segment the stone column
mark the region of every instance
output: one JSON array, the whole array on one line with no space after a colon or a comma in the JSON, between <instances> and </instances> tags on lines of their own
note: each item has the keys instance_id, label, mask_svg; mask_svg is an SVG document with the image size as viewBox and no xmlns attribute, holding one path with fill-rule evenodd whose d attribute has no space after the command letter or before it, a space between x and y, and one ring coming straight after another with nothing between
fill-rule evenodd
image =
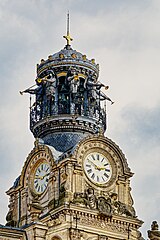
<instances>
[{"instance_id":1,"label":"stone column","mask_svg":"<svg viewBox=\"0 0 160 240\"><path fill-rule=\"evenodd\" d=\"M44 240L46 239L46 235L48 230L48 227L44 224L40 222L35 222L26 229L25 228L27 235L28 239L33 240Z\"/></svg>"}]
</instances>

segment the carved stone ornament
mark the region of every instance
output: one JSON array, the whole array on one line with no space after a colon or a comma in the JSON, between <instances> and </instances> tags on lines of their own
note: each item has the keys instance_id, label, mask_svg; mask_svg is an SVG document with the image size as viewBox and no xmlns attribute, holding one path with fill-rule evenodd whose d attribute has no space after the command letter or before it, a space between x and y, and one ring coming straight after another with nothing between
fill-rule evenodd
<instances>
[{"instance_id":1,"label":"carved stone ornament","mask_svg":"<svg viewBox=\"0 0 160 240\"><path fill-rule=\"evenodd\" d=\"M92 209L96 209L97 207L97 201L96 197L94 193L94 189L92 188L88 188L85 193L85 198L86 206Z\"/></svg>"},{"instance_id":2,"label":"carved stone ornament","mask_svg":"<svg viewBox=\"0 0 160 240\"><path fill-rule=\"evenodd\" d=\"M122 224L124 223L119 222L111 221L106 218L107 219L102 219L97 216L95 218L95 215L91 216L85 216L87 215L83 216L82 216L79 221L79 224L89 227L87 226L91 226L93 228L95 227L97 229L114 232L125 234L128 234L128 229L127 225Z\"/></svg>"},{"instance_id":3,"label":"carved stone ornament","mask_svg":"<svg viewBox=\"0 0 160 240\"><path fill-rule=\"evenodd\" d=\"M158 223L155 221L153 221L151 226L151 230L148 231L148 236L150 240L160 240L160 233Z\"/></svg>"},{"instance_id":4,"label":"carved stone ornament","mask_svg":"<svg viewBox=\"0 0 160 240\"><path fill-rule=\"evenodd\" d=\"M103 197L99 197L97 202L97 206L100 213L102 215L110 217L112 216L112 208L110 199L106 199Z\"/></svg>"},{"instance_id":5,"label":"carved stone ornament","mask_svg":"<svg viewBox=\"0 0 160 240\"><path fill-rule=\"evenodd\" d=\"M83 236L83 234L80 230L76 229L70 229L70 238L73 240L80 240L84 239Z\"/></svg>"},{"instance_id":6,"label":"carved stone ornament","mask_svg":"<svg viewBox=\"0 0 160 240\"><path fill-rule=\"evenodd\" d=\"M108 237L106 236L100 235L98 240L108 240Z\"/></svg>"},{"instance_id":7,"label":"carved stone ornament","mask_svg":"<svg viewBox=\"0 0 160 240\"><path fill-rule=\"evenodd\" d=\"M135 217L135 211L133 207L129 206L128 206L125 204L117 200L117 196L119 196L115 193L112 193L110 197L111 203L113 209L113 213L119 215L134 217Z\"/></svg>"},{"instance_id":8,"label":"carved stone ornament","mask_svg":"<svg viewBox=\"0 0 160 240\"><path fill-rule=\"evenodd\" d=\"M74 193L74 196L73 203L79 206L85 206L86 200L85 202L84 194L79 192L75 192L77 193Z\"/></svg>"},{"instance_id":9,"label":"carved stone ornament","mask_svg":"<svg viewBox=\"0 0 160 240\"><path fill-rule=\"evenodd\" d=\"M42 211L42 207L39 202L39 200L35 198L36 199L33 199L31 204L29 206L29 210L32 220L35 221L39 219L39 215L40 215Z\"/></svg>"},{"instance_id":10,"label":"carved stone ornament","mask_svg":"<svg viewBox=\"0 0 160 240\"><path fill-rule=\"evenodd\" d=\"M65 215L64 214L60 214L60 215L56 217L56 216L52 218L53 219L49 221L47 225L49 226L47 227L51 227L56 226L62 224L65 220Z\"/></svg>"},{"instance_id":11,"label":"carved stone ornament","mask_svg":"<svg viewBox=\"0 0 160 240\"><path fill-rule=\"evenodd\" d=\"M133 207L131 206L129 206L117 200L117 195L116 193L112 193L110 196L109 193L106 197L104 196L99 196L99 197L95 195L94 190L93 188L89 188L83 193L78 192L74 193L74 198L73 203L80 206L87 206L85 207L92 209L96 209L100 211L98 212L102 215L110 217L114 214L117 215L121 215L126 216L135 217L135 212Z\"/></svg>"},{"instance_id":12,"label":"carved stone ornament","mask_svg":"<svg viewBox=\"0 0 160 240\"><path fill-rule=\"evenodd\" d=\"M16 227L17 223L18 222L14 221L13 216L13 211L11 210L9 210L8 214L7 212L6 221L7 221L6 226L15 227Z\"/></svg>"}]
</instances>

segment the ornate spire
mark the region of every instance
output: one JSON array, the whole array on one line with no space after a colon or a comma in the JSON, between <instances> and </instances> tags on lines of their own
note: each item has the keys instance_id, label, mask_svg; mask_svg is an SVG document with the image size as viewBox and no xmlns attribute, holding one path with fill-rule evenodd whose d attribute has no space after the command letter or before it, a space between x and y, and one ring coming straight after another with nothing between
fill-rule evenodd
<instances>
[{"instance_id":1,"label":"ornate spire","mask_svg":"<svg viewBox=\"0 0 160 240\"><path fill-rule=\"evenodd\" d=\"M70 46L70 41L72 41L73 40L70 35L69 30L69 12L68 10L67 17L67 35L66 36L62 36L66 39L67 43L67 46Z\"/></svg>"}]
</instances>

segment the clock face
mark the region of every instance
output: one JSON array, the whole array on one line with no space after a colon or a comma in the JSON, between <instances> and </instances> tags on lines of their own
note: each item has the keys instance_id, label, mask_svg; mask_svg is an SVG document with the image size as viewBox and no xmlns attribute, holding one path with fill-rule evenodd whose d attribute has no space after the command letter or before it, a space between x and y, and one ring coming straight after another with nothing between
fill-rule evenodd
<instances>
[{"instance_id":1,"label":"clock face","mask_svg":"<svg viewBox=\"0 0 160 240\"><path fill-rule=\"evenodd\" d=\"M97 152L93 152L93 153L88 154L84 161L84 169L87 176L91 181L97 184L103 184L107 183L110 179L112 174L112 171L111 166L108 159L102 154Z\"/></svg>"},{"instance_id":2,"label":"clock face","mask_svg":"<svg viewBox=\"0 0 160 240\"><path fill-rule=\"evenodd\" d=\"M42 163L36 168L34 176L34 191L35 189L36 193L41 194L44 192L47 187L49 179L50 171L50 165L47 163Z\"/></svg>"}]
</instances>

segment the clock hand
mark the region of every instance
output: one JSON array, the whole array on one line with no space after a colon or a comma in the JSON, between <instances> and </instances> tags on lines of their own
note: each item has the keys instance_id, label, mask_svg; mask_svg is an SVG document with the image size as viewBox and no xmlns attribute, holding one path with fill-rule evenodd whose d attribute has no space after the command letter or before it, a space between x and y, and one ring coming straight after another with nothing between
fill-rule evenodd
<instances>
[{"instance_id":1,"label":"clock hand","mask_svg":"<svg viewBox=\"0 0 160 240\"><path fill-rule=\"evenodd\" d=\"M49 173L45 174L42 178L43 179L47 176L51 175L49 174L51 173Z\"/></svg>"},{"instance_id":2,"label":"clock hand","mask_svg":"<svg viewBox=\"0 0 160 240\"><path fill-rule=\"evenodd\" d=\"M99 167L89 159L87 160L94 166L96 170L99 170Z\"/></svg>"},{"instance_id":3,"label":"clock hand","mask_svg":"<svg viewBox=\"0 0 160 240\"><path fill-rule=\"evenodd\" d=\"M106 168L107 167L102 167L98 166L89 159L88 160L95 168L97 170L102 171L100 170L105 170Z\"/></svg>"},{"instance_id":4,"label":"clock hand","mask_svg":"<svg viewBox=\"0 0 160 240\"><path fill-rule=\"evenodd\" d=\"M99 170L105 170L107 168L103 167L99 167Z\"/></svg>"},{"instance_id":5,"label":"clock hand","mask_svg":"<svg viewBox=\"0 0 160 240\"><path fill-rule=\"evenodd\" d=\"M41 176L35 176L35 179L38 179L42 180L44 178Z\"/></svg>"}]
</instances>

